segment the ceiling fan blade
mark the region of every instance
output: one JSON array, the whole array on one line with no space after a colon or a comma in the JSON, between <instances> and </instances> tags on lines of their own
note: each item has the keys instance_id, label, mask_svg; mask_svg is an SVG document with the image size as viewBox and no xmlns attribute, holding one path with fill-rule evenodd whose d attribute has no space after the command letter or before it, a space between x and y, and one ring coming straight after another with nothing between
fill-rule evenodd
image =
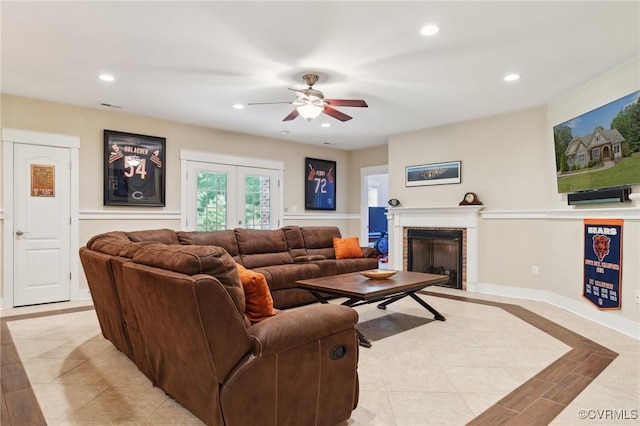
<instances>
[{"instance_id":1,"label":"ceiling fan blade","mask_svg":"<svg viewBox=\"0 0 640 426\"><path fill-rule=\"evenodd\" d=\"M292 104L292 102L290 101L284 101L280 102L267 102L251 103L246 104L248 105L260 105L279 104Z\"/></svg>"},{"instance_id":2,"label":"ceiling fan blade","mask_svg":"<svg viewBox=\"0 0 640 426\"><path fill-rule=\"evenodd\" d=\"M299 113L297 109L294 109L288 116L283 119L283 121L289 121L293 120L299 116Z\"/></svg>"},{"instance_id":3,"label":"ceiling fan blade","mask_svg":"<svg viewBox=\"0 0 640 426\"><path fill-rule=\"evenodd\" d=\"M299 90L291 88L286 88L289 90L296 92L297 96L300 98L306 99L308 100L310 99L304 91Z\"/></svg>"},{"instance_id":4,"label":"ceiling fan blade","mask_svg":"<svg viewBox=\"0 0 640 426\"><path fill-rule=\"evenodd\" d=\"M368 107L367 103L363 100L347 99L325 99L325 102L333 106L357 107Z\"/></svg>"},{"instance_id":5,"label":"ceiling fan blade","mask_svg":"<svg viewBox=\"0 0 640 426\"><path fill-rule=\"evenodd\" d=\"M322 112L339 120L343 122L344 122L349 120L353 118L341 112L334 109L327 105Z\"/></svg>"}]
</instances>

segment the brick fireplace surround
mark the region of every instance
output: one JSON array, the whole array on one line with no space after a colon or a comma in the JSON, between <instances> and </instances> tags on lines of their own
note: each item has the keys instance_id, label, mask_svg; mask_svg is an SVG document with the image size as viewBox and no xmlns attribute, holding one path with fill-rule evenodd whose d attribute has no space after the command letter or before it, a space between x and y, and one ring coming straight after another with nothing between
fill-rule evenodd
<instances>
[{"instance_id":1,"label":"brick fireplace surround","mask_svg":"<svg viewBox=\"0 0 640 426\"><path fill-rule=\"evenodd\" d=\"M409 207L389 208L387 215L389 221L390 239L390 268L398 270L407 270L407 233L409 229L452 230L463 230L463 241L462 246L463 256L462 289L474 291L477 289L478 277L478 214L483 206L459 206L455 207L433 207L413 208Z\"/></svg>"}]
</instances>

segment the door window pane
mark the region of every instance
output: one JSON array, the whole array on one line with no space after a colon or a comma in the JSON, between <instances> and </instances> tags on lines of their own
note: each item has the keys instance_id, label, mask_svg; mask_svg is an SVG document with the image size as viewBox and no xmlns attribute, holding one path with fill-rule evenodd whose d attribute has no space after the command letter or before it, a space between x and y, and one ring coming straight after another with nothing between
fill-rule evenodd
<instances>
[{"instance_id":1,"label":"door window pane","mask_svg":"<svg viewBox=\"0 0 640 426\"><path fill-rule=\"evenodd\" d=\"M207 231L222 230L226 229L227 219L227 174L223 173L199 170L197 174L197 212L196 231Z\"/></svg>"},{"instance_id":2,"label":"door window pane","mask_svg":"<svg viewBox=\"0 0 640 426\"><path fill-rule=\"evenodd\" d=\"M245 178L245 227L248 229L270 229L271 217L271 208L270 201L271 197L270 190L270 180L269 176L248 175Z\"/></svg>"}]
</instances>

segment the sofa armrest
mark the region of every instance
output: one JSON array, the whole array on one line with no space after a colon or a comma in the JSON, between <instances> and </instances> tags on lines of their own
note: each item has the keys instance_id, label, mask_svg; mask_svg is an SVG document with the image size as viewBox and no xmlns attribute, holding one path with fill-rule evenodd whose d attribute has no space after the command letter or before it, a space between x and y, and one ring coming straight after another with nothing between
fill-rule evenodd
<instances>
[{"instance_id":1,"label":"sofa armrest","mask_svg":"<svg viewBox=\"0 0 640 426\"><path fill-rule=\"evenodd\" d=\"M366 258L375 258L380 254L375 247L361 247L363 253L363 257Z\"/></svg>"},{"instance_id":2,"label":"sofa armrest","mask_svg":"<svg viewBox=\"0 0 640 426\"><path fill-rule=\"evenodd\" d=\"M317 260L327 260L326 256L320 255L307 255L303 256L298 256L294 258L294 262L297 263L306 263Z\"/></svg>"},{"instance_id":3,"label":"sofa armrest","mask_svg":"<svg viewBox=\"0 0 640 426\"><path fill-rule=\"evenodd\" d=\"M358 320L358 313L353 309L345 306L329 304L318 304L281 312L276 315L249 327L248 332L252 342L254 356L267 356L285 352L295 348L325 337L354 327Z\"/></svg>"}]
</instances>

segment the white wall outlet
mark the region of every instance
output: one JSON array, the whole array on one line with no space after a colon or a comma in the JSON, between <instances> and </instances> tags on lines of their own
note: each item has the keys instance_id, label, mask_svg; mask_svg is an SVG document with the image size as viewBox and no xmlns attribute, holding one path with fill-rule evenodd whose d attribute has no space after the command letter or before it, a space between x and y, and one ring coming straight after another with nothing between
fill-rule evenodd
<instances>
[{"instance_id":1,"label":"white wall outlet","mask_svg":"<svg viewBox=\"0 0 640 426\"><path fill-rule=\"evenodd\" d=\"M636 290L638 291L635 291L635 302L636 304L640 304L640 290Z\"/></svg>"},{"instance_id":2,"label":"white wall outlet","mask_svg":"<svg viewBox=\"0 0 640 426\"><path fill-rule=\"evenodd\" d=\"M539 276L539 267L537 266L532 266L531 271L531 275L534 276Z\"/></svg>"}]
</instances>

